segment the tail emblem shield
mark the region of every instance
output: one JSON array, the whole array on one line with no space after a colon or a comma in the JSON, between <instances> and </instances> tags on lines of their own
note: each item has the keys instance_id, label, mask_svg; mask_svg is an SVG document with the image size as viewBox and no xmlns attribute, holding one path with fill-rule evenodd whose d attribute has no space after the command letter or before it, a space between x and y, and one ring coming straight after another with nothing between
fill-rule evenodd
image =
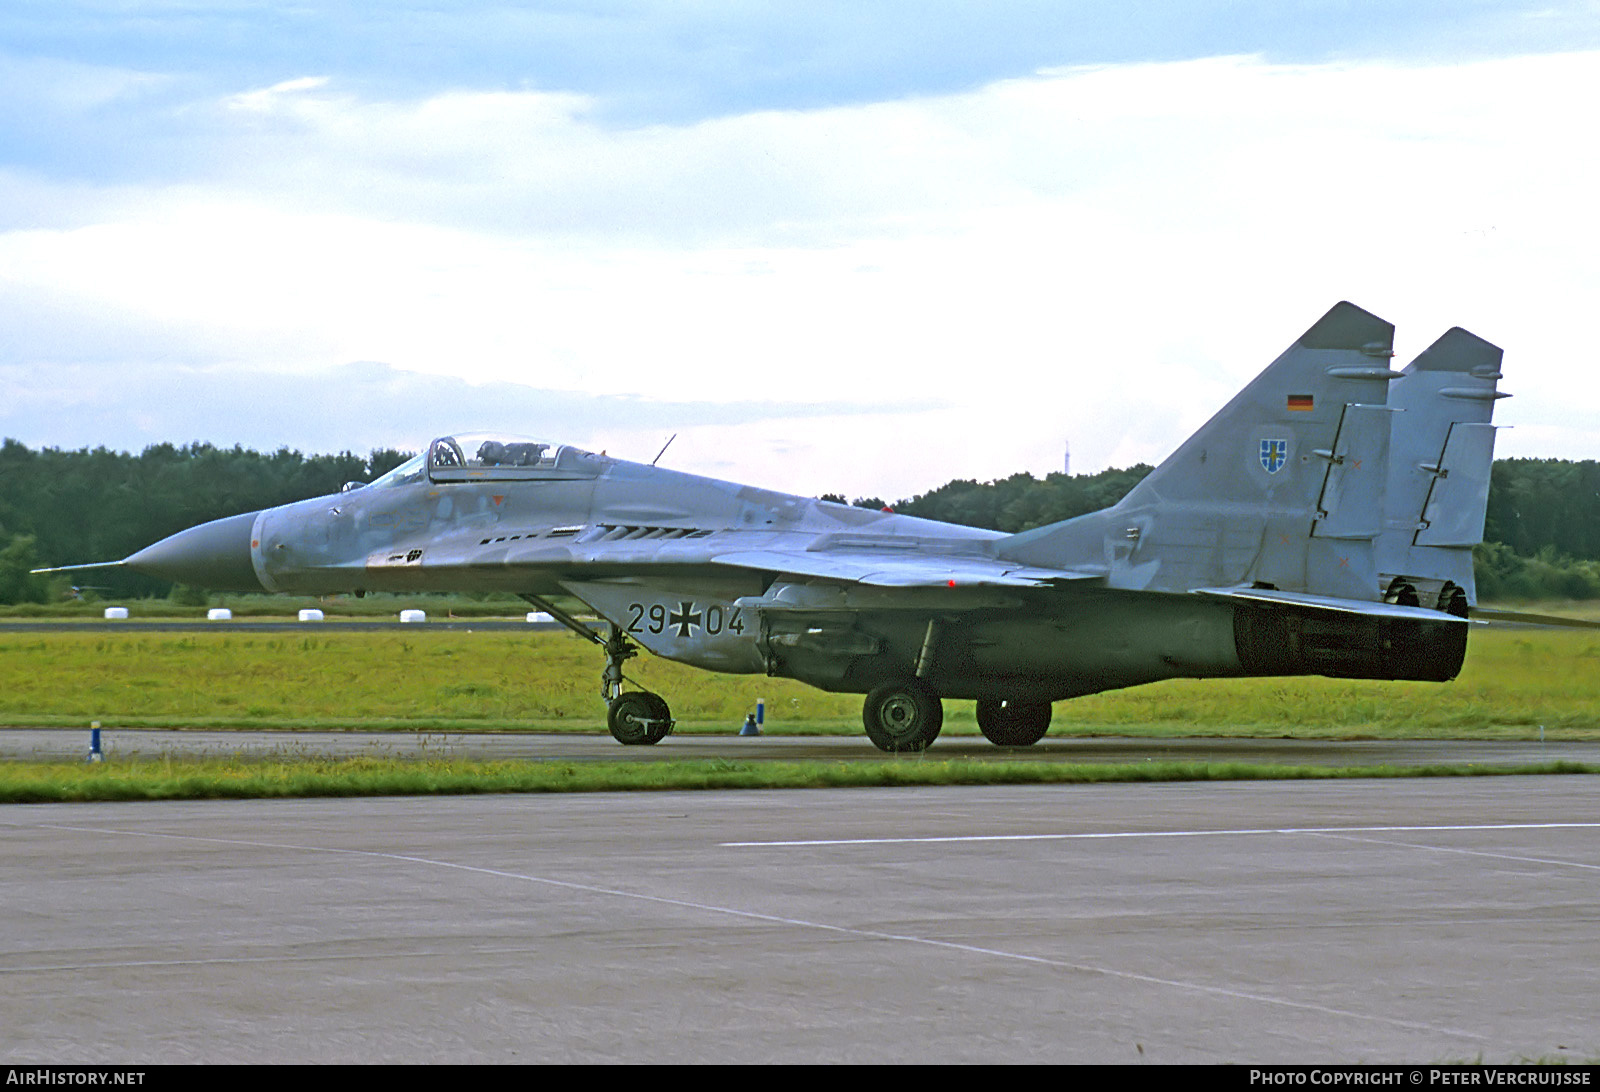
<instances>
[{"instance_id":1,"label":"tail emblem shield","mask_svg":"<svg viewBox=\"0 0 1600 1092\"><path fill-rule=\"evenodd\" d=\"M1282 468L1287 459L1287 453L1288 443L1286 439L1261 439L1259 457L1262 467L1270 474L1275 474Z\"/></svg>"}]
</instances>

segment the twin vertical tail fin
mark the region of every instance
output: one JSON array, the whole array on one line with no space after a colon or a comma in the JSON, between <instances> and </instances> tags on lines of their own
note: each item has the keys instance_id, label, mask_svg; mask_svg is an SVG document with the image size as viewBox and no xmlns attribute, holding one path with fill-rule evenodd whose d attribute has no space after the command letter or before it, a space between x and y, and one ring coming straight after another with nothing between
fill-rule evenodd
<instances>
[{"instance_id":1,"label":"twin vertical tail fin","mask_svg":"<svg viewBox=\"0 0 1600 1092\"><path fill-rule=\"evenodd\" d=\"M1065 568L1099 568L1110 587L1142 590L1230 592L1244 597L1402 616L1416 609L1462 611L1472 598L1471 547L1481 537L1493 443L1492 409L1501 352L1459 328L1444 335L1402 373L1391 369L1394 326L1349 303L1338 303L1119 503L1107 510L1015 536L999 547L1002 558Z\"/></svg>"},{"instance_id":2,"label":"twin vertical tail fin","mask_svg":"<svg viewBox=\"0 0 1600 1092\"><path fill-rule=\"evenodd\" d=\"M1463 330L1451 330L1400 373L1391 369L1393 326L1346 302L1332 309L1113 508L1012 537L998 547L999 556L1033 565L1102 572L1109 588L1193 594L1232 605L1233 646L1239 675L1320 674L1348 678L1448 680L1464 662L1467 612L1474 598L1471 548L1482 536L1493 447L1492 406L1498 394L1500 350Z\"/></svg>"}]
</instances>

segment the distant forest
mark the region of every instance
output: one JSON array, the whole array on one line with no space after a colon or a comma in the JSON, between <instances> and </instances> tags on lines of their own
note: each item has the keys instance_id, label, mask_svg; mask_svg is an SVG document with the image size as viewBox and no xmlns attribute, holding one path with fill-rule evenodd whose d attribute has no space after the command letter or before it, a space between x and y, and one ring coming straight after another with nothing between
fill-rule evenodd
<instances>
[{"instance_id":1,"label":"distant forest","mask_svg":"<svg viewBox=\"0 0 1600 1092\"><path fill-rule=\"evenodd\" d=\"M119 570L78 573L73 581L28 577L29 568L119 559L174 532L215 518L339 491L345 481L369 481L405 461L412 453L380 449L365 457L348 453L308 456L284 448L268 455L236 446L228 450L204 443L148 446L139 456L100 448L70 451L48 448L37 451L9 438L0 447L0 603L43 602L67 592L73 582L91 586L107 596L134 597L165 595L172 589L166 582Z\"/></svg>"},{"instance_id":2,"label":"distant forest","mask_svg":"<svg viewBox=\"0 0 1600 1092\"><path fill-rule=\"evenodd\" d=\"M1479 597L1486 600L1600 599L1600 462L1547 459L1503 459L1493 465L1483 544L1474 551ZM1024 472L994 482L954 481L925 494L890 505L896 512L1014 533L1116 504L1152 467L1142 464L1126 469L1113 469L1090 475L1049 474L1042 480ZM870 497L853 503L879 508L883 501Z\"/></svg>"},{"instance_id":3,"label":"distant forest","mask_svg":"<svg viewBox=\"0 0 1600 1092\"><path fill-rule=\"evenodd\" d=\"M308 456L285 448L270 454L203 444L151 446L138 455L105 450L35 450L8 438L0 447L0 603L43 602L68 592L70 581L28 576L30 567L118 559L179 530L207 520L338 491L347 481L369 481L403 462L411 453L393 450ZM1510 458L1494 463L1484 545L1477 550L1477 578L1482 599L1600 598L1600 462ZM1140 465L1088 475L1049 474L1041 480L1023 472L995 482L953 481L927 493L887 504L900 513L1014 533L1113 505L1153 468ZM172 590L165 583L127 572L108 570L79 577L108 596L159 596ZM875 509L887 505L881 498L858 498L851 503Z\"/></svg>"}]
</instances>

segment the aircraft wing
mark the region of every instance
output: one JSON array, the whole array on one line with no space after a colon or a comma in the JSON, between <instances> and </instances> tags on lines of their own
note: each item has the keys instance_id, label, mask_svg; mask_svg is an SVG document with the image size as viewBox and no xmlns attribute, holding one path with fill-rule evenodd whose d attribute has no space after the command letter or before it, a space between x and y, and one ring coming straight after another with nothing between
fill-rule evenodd
<instances>
[{"instance_id":1,"label":"aircraft wing","mask_svg":"<svg viewBox=\"0 0 1600 1092\"><path fill-rule=\"evenodd\" d=\"M800 576L886 587L982 586L997 587L1045 587L1071 582L1102 579L1104 574L1034 567L1000 559L909 552L739 550L712 556L712 563Z\"/></svg>"}]
</instances>

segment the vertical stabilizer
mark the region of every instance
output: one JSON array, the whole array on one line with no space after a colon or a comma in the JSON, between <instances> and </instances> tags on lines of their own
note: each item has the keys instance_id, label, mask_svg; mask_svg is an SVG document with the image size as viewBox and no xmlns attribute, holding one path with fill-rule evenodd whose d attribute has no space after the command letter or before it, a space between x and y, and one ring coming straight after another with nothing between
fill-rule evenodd
<instances>
[{"instance_id":1,"label":"vertical stabilizer","mask_svg":"<svg viewBox=\"0 0 1600 1092\"><path fill-rule=\"evenodd\" d=\"M1494 428L1491 422L1495 401L1508 396L1498 391L1503 352L1500 348L1459 327L1449 330L1409 364L1390 392L1395 411L1383 528L1377 544L1380 578L1390 601L1460 611L1476 601L1471 548L1482 539L1493 458Z\"/></svg>"}]
</instances>

